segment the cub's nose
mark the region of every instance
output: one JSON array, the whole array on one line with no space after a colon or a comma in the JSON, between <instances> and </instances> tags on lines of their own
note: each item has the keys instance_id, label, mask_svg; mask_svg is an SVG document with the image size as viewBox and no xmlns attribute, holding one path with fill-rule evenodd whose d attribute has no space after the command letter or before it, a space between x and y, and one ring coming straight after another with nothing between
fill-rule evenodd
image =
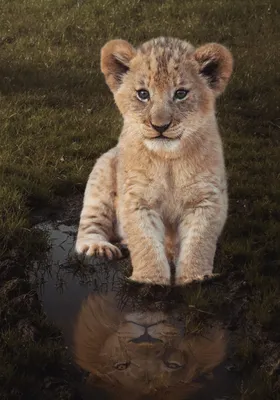
<instances>
[{"instance_id":1,"label":"cub's nose","mask_svg":"<svg viewBox=\"0 0 280 400\"><path fill-rule=\"evenodd\" d=\"M164 125L158 126L151 123L151 125L153 128L154 129L161 134L163 134L169 127L171 123L170 121L169 123Z\"/></svg>"}]
</instances>

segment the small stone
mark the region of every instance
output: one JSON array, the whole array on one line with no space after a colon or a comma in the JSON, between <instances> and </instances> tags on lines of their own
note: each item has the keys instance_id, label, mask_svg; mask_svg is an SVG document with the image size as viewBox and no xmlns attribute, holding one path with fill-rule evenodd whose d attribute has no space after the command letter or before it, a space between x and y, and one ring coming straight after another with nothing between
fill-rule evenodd
<instances>
[{"instance_id":1,"label":"small stone","mask_svg":"<svg viewBox=\"0 0 280 400\"><path fill-rule=\"evenodd\" d=\"M22 319L24 320L20 320L18 324L18 329L23 340L26 341L35 341L38 334L37 328L31 324L28 320Z\"/></svg>"}]
</instances>

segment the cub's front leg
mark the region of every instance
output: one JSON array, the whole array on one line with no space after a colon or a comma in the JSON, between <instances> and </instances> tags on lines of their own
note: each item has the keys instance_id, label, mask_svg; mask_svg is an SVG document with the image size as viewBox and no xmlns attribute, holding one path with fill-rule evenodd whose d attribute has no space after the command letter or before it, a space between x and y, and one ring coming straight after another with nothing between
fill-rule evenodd
<instances>
[{"instance_id":1,"label":"cub's front leg","mask_svg":"<svg viewBox=\"0 0 280 400\"><path fill-rule=\"evenodd\" d=\"M81 214L76 244L76 251L79 255L94 256L103 256L111 259L115 257L121 257L121 251L109 241L114 237L114 222L116 218L115 202L116 182L116 171L117 149L113 148L99 158L96 163L89 177L85 190L83 206Z\"/></svg>"},{"instance_id":2,"label":"cub's front leg","mask_svg":"<svg viewBox=\"0 0 280 400\"><path fill-rule=\"evenodd\" d=\"M120 206L121 221L123 225L126 236L127 242L131 257L133 272L130 279L139 282L162 285L166 285L170 284L170 267L166 256L164 243L165 231L164 225L159 214L148 205L146 200L132 191L124 195L121 207Z\"/></svg>"},{"instance_id":3,"label":"cub's front leg","mask_svg":"<svg viewBox=\"0 0 280 400\"><path fill-rule=\"evenodd\" d=\"M182 285L188 283L194 280L202 280L207 276L211 276L213 271L213 265L217 241L225 223L227 214L227 199L226 194L221 194L220 198L212 201L208 199L201 202L194 208L192 209L183 217L179 226L180 250L176 270L176 285Z\"/></svg>"}]
</instances>

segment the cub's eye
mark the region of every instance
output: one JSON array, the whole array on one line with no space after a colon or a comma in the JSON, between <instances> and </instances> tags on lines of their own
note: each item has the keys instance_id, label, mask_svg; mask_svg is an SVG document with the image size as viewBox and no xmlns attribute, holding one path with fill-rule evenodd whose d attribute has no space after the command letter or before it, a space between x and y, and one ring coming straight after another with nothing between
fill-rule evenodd
<instances>
[{"instance_id":1,"label":"cub's eye","mask_svg":"<svg viewBox=\"0 0 280 400\"><path fill-rule=\"evenodd\" d=\"M183 89L179 89L175 92L174 96L174 100L182 101L183 100L186 98L189 92L189 90Z\"/></svg>"},{"instance_id":2,"label":"cub's eye","mask_svg":"<svg viewBox=\"0 0 280 400\"><path fill-rule=\"evenodd\" d=\"M173 362L165 362L166 367L170 369L173 369L174 370L183 368L183 365L180 363L172 361Z\"/></svg>"},{"instance_id":3,"label":"cub's eye","mask_svg":"<svg viewBox=\"0 0 280 400\"><path fill-rule=\"evenodd\" d=\"M150 99L150 95L148 91L144 89L141 89L137 91L137 96L140 101L146 102Z\"/></svg>"},{"instance_id":4,"label":"cub's eye","mask_svg":"<svg viewBox=\"0 0 280 400\"><path fill-rule=\"evenodd\" d=\"M130 364L130 362L121 362L114 364L114 368L118 370L124 370L128 368Z\"/></svg>"}]
</instances>

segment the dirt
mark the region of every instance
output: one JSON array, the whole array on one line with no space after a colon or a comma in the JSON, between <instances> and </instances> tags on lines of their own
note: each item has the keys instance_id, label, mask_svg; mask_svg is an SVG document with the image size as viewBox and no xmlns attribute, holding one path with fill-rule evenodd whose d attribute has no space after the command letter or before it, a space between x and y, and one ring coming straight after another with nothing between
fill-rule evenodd
<instances>
[{"instance_id":1,"label":"dirt","mask_svg":"<svg viewBox=\"0 0 280 400\"><path fill-rule=\"evenodd\" d=\"M48 321L42 308L42 304L37 293L37 286L31 283L29 274L30 270L27 265L21 265L20 258L2 260L0 266L0 316L1 320L0 335L0 400L11 399L24 399L28 400L35 399L68 399L82 399L77 390L83 379L83 373L71 363L70 355L66 352L64 340L56 327Z\"/></svg>"}]
</instances>

